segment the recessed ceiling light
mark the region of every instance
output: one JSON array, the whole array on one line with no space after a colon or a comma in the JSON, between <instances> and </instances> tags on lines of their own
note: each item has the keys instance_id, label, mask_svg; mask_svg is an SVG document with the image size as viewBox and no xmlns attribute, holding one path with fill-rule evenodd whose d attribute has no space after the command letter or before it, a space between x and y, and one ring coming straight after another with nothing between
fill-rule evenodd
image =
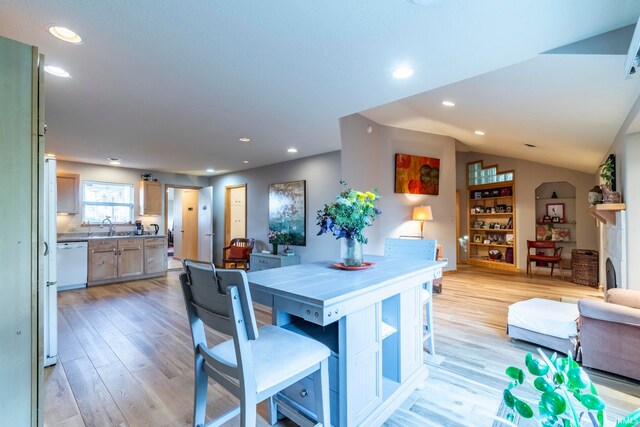
<instances>
[{"instance_id":1,"label":"recessed ceiling light","mask_svg":"<svg viewBox=\"0 0 640 427\"><path fill-rule=\"evenodd\" d=\"M476 130L474 133L477 135L484 136L485 134L485 132L480 130Z\"/></svg>"},{"instance_id":2,"label":"recessed ceiling light","mask_svg":"<svg viewBox=\"0 0 640 427\"><path fill-rule=\"evenodd\" d=\"M454 107L456 104L454 102L450 101L443 101L442 104L443 106L450 107Z\"/></svg>"},{"instance_id":3,"label":"recessed ceiling light","mask_svg":"<svg viewBox=\"0 0 640 427\"><path fill-rule=\"evenodd\" d=\"M67 78L71 77L70 73L63 69L59 67L48 65L45 66L45 71L50 74L60 77Z\"/></svg>"},{"instance_id":4,"label":"recessed ceiling light","mask_svg":"<svg viewBox=\"0 0 640 427\"><path fill-rule=\"evenodd\" d=\"M295 148L289 148L287 151L287 152L292 153L296 153L299 151Z\"/></svg>"},{"instance_id":5,"label":"recessed ceiling light","mask_svg":"<svg viewBox=\"0 0 640 427\"><path fill-rule=\"evenodd\" d=\"M525 146L531 148L536 148L537 146L533 144L528 143L524 143Z\"/></svg>"},{"instance_id":6,"label":"recessed ceiling light","mask_svg":"<svg viewBox=\"0 0 640 427\"><path fill-rule=\"evenodd\" d=\"M107 159L111 165L120 165L121 163L121 159L119 158L111 157L107 158Z\"/></svg>"},{"instance_id":7,"label":"recessed ceiling light","mask_svg":"<svg viewBox=\"0 0 640 427\"><path fill-rule=\"evenodd\" d=\"M405 79L410 77L414 74L414 70L412 68L403 66L404 67L399 67L394 70L392 74L393 77L397 79Z\"/></svg>"},{"instance_id":8,"label":"recessed ceiling light","mask_svg":"<svg viewBox=\"0 0 640 427\"><path fill-rule=\"evenodd\" d=\"M80 44L82 41L81 37L76 33L68 28L60 26L52 26L47 27L50 34L59 39L63 41L75 44Z\"/></svg>"},{"instance_id":9,"label":"recessed ceiling light","mask_svg":"<svg viewBox=\"0 0 640 427\"><path fill-rule=\"evenodd\" d=\"M209 173L213 173L216 171L212 168L209 168L205 170L207 171L205 172Z\"/></svg>"},{"instance_id":10,"label":"recessed ceiling light","mask_svg":"<svg viewBox=\"0 0 640 427\"><path fill-rule=\"evenodd\" d=\"M251 163L247 160L245 160L241 163L247 164Z\"/></svg>"},{"instance_id":11,"label":"recessed ceiling light","mask_svg":"<svg viewBox=\"0 0 640 427\"><path fill-rule=\"evenodd\" d=\"M56 157L55 154L51 153L45 153L45 157L51 158L55 158Z\"/></svg>"},{"instance_id":12,"label":"recessed ceiling light","mask_svg":"<svg viewBox=\"0 0 640 427\"><path fill-rule=\"evenodd\" d=\"M238 141L243 142L251 142L251 138L246 137L242 137L238 139L240 140Z\"/></svg>"}]
</instances>

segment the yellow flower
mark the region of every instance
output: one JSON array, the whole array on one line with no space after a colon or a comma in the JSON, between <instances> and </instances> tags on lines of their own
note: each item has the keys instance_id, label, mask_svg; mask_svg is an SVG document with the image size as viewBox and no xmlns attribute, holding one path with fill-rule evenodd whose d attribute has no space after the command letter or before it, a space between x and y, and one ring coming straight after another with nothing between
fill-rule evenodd
<instances>
[{"instance_id":1,"label":"yellow flower","mask_svg":"<svg viewBox=\"0 0 640 427\"><path fill-rule=\"evenodd\" d=\"M366 196L368 196L371 200L375 200L376 197L375 194L369 191L366 192Z\"/></svg>"}]
</instances>

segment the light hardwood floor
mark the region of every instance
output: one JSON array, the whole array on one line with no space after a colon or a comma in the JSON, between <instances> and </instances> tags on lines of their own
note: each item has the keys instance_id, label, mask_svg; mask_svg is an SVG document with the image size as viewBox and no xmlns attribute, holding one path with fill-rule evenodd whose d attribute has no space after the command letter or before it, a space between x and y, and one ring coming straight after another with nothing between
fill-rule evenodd
<instances>
[{"instance_id":1,"label":"light hardwood floor","mask_svg":"<svg viewBox=\"0 0 640 427\"><path fill-rule=\"evenodd\" d=\"M190 337L178 281L178 271L161 278L59 293L59 364L45 370L45 426L188 426L191 420L193 376ZM445 276L443 294L434 296L436 356L424 355L429 368L429 377L422 389L416 391L387 421L387 426L491 426L507 381L503 370L510 364L521 365L527 351L536 351L534 346L520 342L511 342L505 334L507 305L534 296L554 299L588 297L601 297L597 290L541 276L531 279L522 274L499 272L461 265L459 271ZM614 417L640 407L640 383L589 370ZM235 400L215 383L210 382L208 413L221 413L235 405ZM264 324L270 321L270 311L256 304L258 323ZM208 337L211 346L225 337L211 332ZM237 417L226 425L239 425ZM259 426L269 425L261 419ZM263 404L259 411L265 415Z\"/></svg>"}]
</instances>

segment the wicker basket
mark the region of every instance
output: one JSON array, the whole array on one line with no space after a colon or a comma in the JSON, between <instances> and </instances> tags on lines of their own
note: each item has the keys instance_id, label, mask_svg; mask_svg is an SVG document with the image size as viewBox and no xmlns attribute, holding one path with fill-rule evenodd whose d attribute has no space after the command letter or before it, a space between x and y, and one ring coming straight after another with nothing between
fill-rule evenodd
<instances>
[{"instance_id":1,"label":"wicker basket","mask_svg":"<svg viewBox=\"0 0 640 427\"><path fill-rule=\"evenodd\" d=\"M574 249L572 252L571 262L572 276L572 282L577 284L590 286L594 287L598 287L598 278L599 256L598 251L592 250Z\"/></svg>"}]
</instances>

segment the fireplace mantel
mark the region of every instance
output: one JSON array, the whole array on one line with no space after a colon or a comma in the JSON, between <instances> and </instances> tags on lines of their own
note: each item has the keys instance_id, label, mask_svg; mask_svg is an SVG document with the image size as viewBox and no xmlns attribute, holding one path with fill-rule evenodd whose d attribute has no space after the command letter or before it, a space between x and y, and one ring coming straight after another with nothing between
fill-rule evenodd
<instances>
[{"instance_id":1,"label":"fireplace mantel","mask_svg":"<svg viewBox=\"0 0 640 427\"><path fill-rule=\"evenodd\" d=\"M616 219L615 212L625 210L626 206L624 203L608 203L606 204L599 204L591 206L588 209L589 213L598 220L604 223L616 224Z\"/></svg>"}]
</instances>

